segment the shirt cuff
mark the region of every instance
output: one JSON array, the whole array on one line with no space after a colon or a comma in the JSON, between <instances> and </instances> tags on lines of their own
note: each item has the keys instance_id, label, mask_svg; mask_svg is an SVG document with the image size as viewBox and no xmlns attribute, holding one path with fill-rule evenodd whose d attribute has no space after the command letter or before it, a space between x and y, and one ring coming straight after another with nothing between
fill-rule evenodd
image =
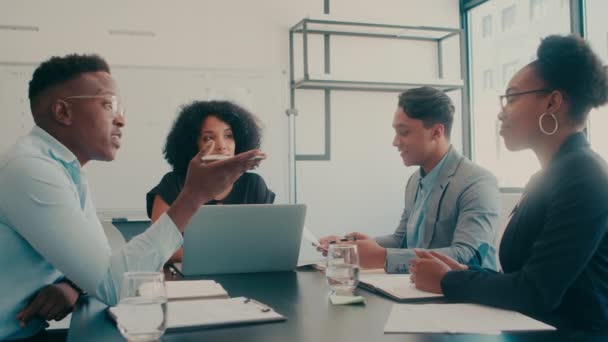
<instances>
[{"instance_id":1,"label":"shirt cuff","mask_svg":"<svg viewBox=\"0 0 608 342\"><path fill-rule=\"evenodd\" d=\"M412 250L408 249L390 248L386 248L387 254L385 264L385 273L409 273L409 264L412 259L415 258L415 254Z\"/></svg>"},{"instance_id":2,"label":"shirt cuff","mask_svg":"<svg viewBox=\"0 0 608 342\"><path fill-rule=\"evenodd\" d=\"M183 236L171 218L164 212L153 225L144 232L149 238L158 252L161 260L168 261L169 259L178 248L182 246L183 242Z\"/></svg>"}]
</instances>

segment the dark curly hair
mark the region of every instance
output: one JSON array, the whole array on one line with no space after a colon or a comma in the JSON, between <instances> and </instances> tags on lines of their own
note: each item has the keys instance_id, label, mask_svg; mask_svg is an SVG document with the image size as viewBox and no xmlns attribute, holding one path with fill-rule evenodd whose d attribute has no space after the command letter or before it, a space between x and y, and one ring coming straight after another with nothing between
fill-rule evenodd
<instances>
[{"instance_id":1,"label":"dark curly hair","mask_svg":"<svg viewBox=\"0 0 608 342\"><path fill-rule=\"evenodd\" d=\"M591 109L605 104L608 100L608 76L599 58L584 39L570 35L566 36L552 35L543 39L537 51L537 59L529 64L544 81L548 88L561 91L564 96L570 103L570 116L577 123L583 123Z\"/></svg>"},{"instance_id":2,"label":"dark curly hair","mask_svg":"<svg viewBox=\"0 0 608 342\"><path fill-rule=\"evenodd\" d=\"M166 160L172 167L175 172L185 174L190 161L198 152L198 141L202 124L207 117L212 116L216 117L230 126L235 140L235 154L254 149L259 148L261 143L261 127L254 115L245 109L233 103L226 101L195 101L182 107L168 135L163 152Z\"/></svg>"},{"instance_id":3,"label":"dark curly hair","mask_svg":"<svg viewBox=\"0 0 608 342\"><path fill-rule=\"evenodd\" d=\"M44 91L51 87L75 78L81 74L91 72L97 72L101 71L110 73L110 68L107 62L101 57L95 54L87 55L70 54L63 57L54 56L40 64L35 70L29 84L28 96L32 107L38 96Z\"/></svg>"},{"instance_id":4,"label":"dark curly hair","mask_svg":"<svg viewBox=\"0 0 608 342\"><path fill-rule=\"evenodd\" d=\"M419 87L410 89L400 94L398 98L398 104L409 117L423 121L424 127L428 128L437 123L444 125L446 138L450 138L451 134L451 130L453 123L453 116L455 108L450 98L443 91L430 87Z\"/></svg>"}]
</instances>

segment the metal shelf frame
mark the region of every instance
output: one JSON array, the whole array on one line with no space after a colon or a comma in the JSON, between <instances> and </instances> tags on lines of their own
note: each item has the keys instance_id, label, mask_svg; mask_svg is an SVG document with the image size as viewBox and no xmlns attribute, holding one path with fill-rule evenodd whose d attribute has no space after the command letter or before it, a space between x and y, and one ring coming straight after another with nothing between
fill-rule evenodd
<instances>
[{"instance_id":1,"label":"metal shelf frame","mask_svg":"<svg viewBox=\"0 0 608 342\"><path fill-rule=\"evenodd\" d=\"M439 27L397 25L344 21L311 19L306 17L289 29L290 107L286 112L289 118L290 164L290 177L293 178L290 193L290 202L298 202L295 187L296 161L331 161L331 90L378 92L402 92L413 87L428 86L438 88L445 92L460 91L462 98L463 131L467 131L469 103L467 99L467 93L466 44L463 29ZM386 82L367 80L312 78L309 72L309 35L322 35L324 39L324 73L329 74L331 70L330 63L330 36L350 36L354 37L394 39L406 41L424 41L436 44L437 56L437 74L435 78L429 78L429 82L414 83ZM325 117L324 138L324 152L320 154L297 154L295 150L296 120L297 113L296 104L296 93L297 89L315 89L324 91L324 113ZM443 42L449 39L459 39L461 81L452 83L444 82L444 58ZM294 38L297 34L302 35L302 54L303 78L296 80L295 75L296 66L294 60L295 53ZM463 149L465 153L469 150L468 140L463 138Z\"/></svg>"},{"instance_id":2,"label":"metal shelf frame","mask_svg":"<svg viewBox=\"0 0 608 342\"><path fill-rule=\"evenodd\" d=\"M411 26L339 21L329 20L321 20L304 18L290 29L290 56L294 55L293 37L295 33L302 34L303 71L304 79L298 82L298 87L302 87L310 78L308 63L308 34L319 34L324 35L325 39L326 67L328 67L329 61L329 36L333 35L340 36L349 36L373 38L382 38L433 42L437 44L438 68L438 77L443 79L443 55L442 42L447 39L454 37L462 37L462 29L424 26ZM295 66L293 62L293 58L290 58L290 71L293 75ZM317 80L317 82L324 82L324 80ZM374 30L377 32L369 32L369 30ZM407 83L403 86L407 87Z\"/></svg>"}]
</instances>

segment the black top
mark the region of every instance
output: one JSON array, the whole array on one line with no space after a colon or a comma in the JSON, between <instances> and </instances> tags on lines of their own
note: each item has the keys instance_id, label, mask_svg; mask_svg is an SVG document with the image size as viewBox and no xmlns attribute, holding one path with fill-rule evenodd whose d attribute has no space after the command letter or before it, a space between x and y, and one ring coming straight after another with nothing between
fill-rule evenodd
<instances>
[{"instance_id":1,"label":"black top","mask_svg":"<svg viewBox=\"0 0 608 342\"><path fill-rule=\"evenodd\" d=\"M608 237L608 167L604 160L589 148L589 143L581 132L569 137L546 168L531 178L519 203L514 210L501 242L499 255L504 274L478 268L465 271L447 273L441 284L444 293L448 299L484 304L519 311L536 317L561 328L583 330L608 330Z\"/></svg>"},{"instance_id":2,"label":"black top","mask_svg":"<svg viewBox=\"0 0 608 342\"><path fill-rule=\"evenodd\" d=\"M233 184L233 188L226 198L220 201L212 200L204 204L206 205L227 204L262 204L273 203L275 198L275 193L268 189L262 177L257 174L246 172ZM149 191L146 196L147 208L147 215L151 217L154 199L158 194L169 206L173 203L181 191L185 181L185 176L172 171L163 176L159 184Z\"/></svg>"}]
</instances>

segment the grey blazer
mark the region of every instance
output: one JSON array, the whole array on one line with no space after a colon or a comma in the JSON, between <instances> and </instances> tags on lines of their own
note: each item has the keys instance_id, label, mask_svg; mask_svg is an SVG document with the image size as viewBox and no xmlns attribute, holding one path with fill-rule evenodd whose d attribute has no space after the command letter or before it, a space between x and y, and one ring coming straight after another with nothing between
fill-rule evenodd
<instances>
[{"instance_id":1,"label":"grey blazer","mask_svg":"<svg viewBox=\"0 0 608 342\"><path fill-rule=\"evenodd\" d=\"M488 171L470 161L451 147L430 196L423 226L423 233L420 249L432 249L447 255L463 264L476 265L492 269L496 269L495 236L498 223L500 207L499 191L496 178ZM413 248L408 248L406 236L407 223L414 203L414 199L421 176L417 171L408 180L405 193L405 207L398 227L393 234L376 237L376 241L388 250L385 268L388 273L407 273L410 260L415 257Z\"/></svg>"}]
</instances>

